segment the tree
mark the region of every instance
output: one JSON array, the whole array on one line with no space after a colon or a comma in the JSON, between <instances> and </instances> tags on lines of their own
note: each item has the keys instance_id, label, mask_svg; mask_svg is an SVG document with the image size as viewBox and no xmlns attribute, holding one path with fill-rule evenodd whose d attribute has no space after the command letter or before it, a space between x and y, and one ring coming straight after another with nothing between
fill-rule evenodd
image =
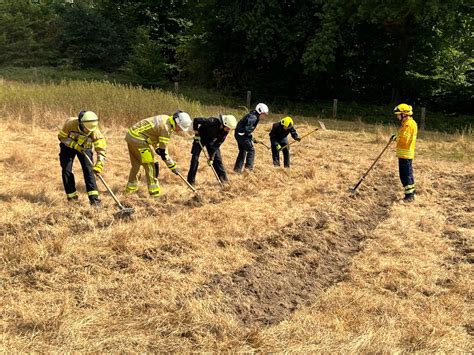
<instances>
[{"instance_id":1,"label":"tree","mask_svg":"<svg viewBox=\"0 0 474 355\"><path fill-rule=\"evenodd\" d=\"M392 101L398 101L407 95L401 92L406 82L406 74L412 64L416 63L416 57L421 55L426 58L425 67L432 69L434 65L434 51L440 47L436 44L445 32L446 28L452 25L456 14L460 6L464 4L464 0L453 0L441 2L437 0L413 0L400 2L373 0L360 1L356 0L320 0L323 6L321 31L317 32L309 43L303 58L306 68L311 72L326 70L337 61L340 56L346 56L349 51L360 51L364 49L354 47L342 34L355 30L364 24L371 26L375 37L379 37L381 33L385 34L384 39L387 43L380 53L379 61L386 62L385 70L392 73ZM380 73L372 73L375 79ZM379 64L380 70L384 66Z\"/></svg>"},{"instance_id":2,"label":"tree","mask_svg":"<svg viewBox=\"0 0 474 355\"><path fill-rule=\"evenodd\" d=\"M144 28L140 28L137 34L137 38L132 48L132 52L128 60L127 66L133 75L135 75L139 81L145 84L156 84L161 82L165 79L166 69L165 63L159 47L155 41L151 40L148 31Z\"/></svg>"},{"instance_id":3,"label":"tree","mask_svg":"<svg viewBox=\"0 0 474 355\"><path fill-rule=\"evenodd\" d=\"M81 2L67 6L62 9L61 18L62 31L59 37L59 46L62 51L74 64L84 68L95 68L109 71L113 71L117 69L126 61L128 54L127 41L123 40L124 36L116 27L110 19L102 15L97 8L88 5Z\"/></svg>"},{"instance_id":4,"label":"tree","mask_svg":"<svg viewBox=\"0 0 474 355\"><path fill-rule=\"evenodd\" d=\"M55 63L59 54L52 43L56 33L56 18L50 6L43 4L36 4L25 1L20 1L6 0L0 3L0 65L14 65L23 66L47 64Z\"/></svg>"}]
</instances>

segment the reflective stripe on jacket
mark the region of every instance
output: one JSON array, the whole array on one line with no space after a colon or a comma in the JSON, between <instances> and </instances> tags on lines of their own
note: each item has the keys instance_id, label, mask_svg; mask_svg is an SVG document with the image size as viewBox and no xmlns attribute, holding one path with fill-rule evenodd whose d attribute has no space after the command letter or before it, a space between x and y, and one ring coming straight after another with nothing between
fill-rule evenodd
<instances>
[{"instance_id":1,"label":"reflective stripe on jacket","mask_svg":"<svg viewBox=\"0 0 474 355\"><path fill-rule=\"evenodd\" d=\"M396 155L399 158L410 159L414 159L415 146L417 134L417 125L413 118L409 117L403 122L398 134L397 140Z\"/></svg>"},{"instance_id":2,"label":"reflective stripe on jacket","mask_svg":"<svg viewBox=\"0 0 474 355\"><path fill-rule=\"evenodd\" d=\"M168 155L167 146L170 140L171 135L174 130L170 122L170 116L166 115L160 115L152 117L141 120L129 128L127 136L128 136L137 141L152 145L155 150L158 148L164 150L166 155L165 161L168 166L174 163L172 159Z\"/></svg>"},{"instance_id":3,"label":"reflective stripe on jacket","mask_svg":"<svg viewBox=\"0 0 474 355\"><path fill-rule=\"evenodd\" d=\"M80 145L86 149L90 149L94 147L98 157L98 160L105 161L107 146L105 138L98 128L92 132L86 133L81 130L79 122L77 117L72 117L67 119L63 127L58 134L58 139L64 144L68 147L73 148L74 142Z\"/></svg>"}]
</instances>

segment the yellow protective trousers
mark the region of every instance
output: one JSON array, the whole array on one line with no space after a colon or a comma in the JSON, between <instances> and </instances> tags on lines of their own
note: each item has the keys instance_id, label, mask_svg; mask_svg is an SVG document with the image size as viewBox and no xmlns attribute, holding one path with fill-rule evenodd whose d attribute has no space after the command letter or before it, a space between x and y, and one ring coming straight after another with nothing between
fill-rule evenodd
<instances>
[{"instance_id":1,"label":"yellow protective trousers","mask_svg":"<svg viewBox=\"0 0 474 355\"><path fill-rule=\"evenodd\" d=\"M149 194L154 197L160 196L160 186L157 178L158 172L154 164L153 153L150 146L145 142L137 142L127 139L127 143L128 147L131 165L126 191L129 192L134 192L138 190L138 184L140 167L143 167L145 171L145 175L148 187Z\"/></svg>"}]
</instances>

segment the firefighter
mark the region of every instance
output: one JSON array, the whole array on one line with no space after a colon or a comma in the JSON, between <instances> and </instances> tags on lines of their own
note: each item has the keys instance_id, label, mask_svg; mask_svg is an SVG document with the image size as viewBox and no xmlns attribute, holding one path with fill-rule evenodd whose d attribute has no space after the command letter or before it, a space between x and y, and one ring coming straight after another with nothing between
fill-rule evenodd
<instances>
[{"instance_id":1,"label":"firefighter","mask_svg":"<svg viewBox=\"0 0 474 355\"><path fill-rule=\"evenodd\" d=\"M396 149L396 156L398 157L399 165L399 174L404 190L405 196L403 200L406 202L410 202L414 200L415 196L415 182L414 180L412 163L414 158L415 146L417 134L417 124L412 117L413 113L412 106L402 103L394 108L394 113L401 124L401 127L397 135L392 135L392 140L396 140L397 144Z\"/></svg>"},{"instance_id":2,"label":"firefighter","mask_svg":"<svg viewBox=\"0 0 474 355\"><path fill-rule=\"evenodd\" d=\"M228 181L227 175L223 164L220 149L221 144L224 142L228 134L231 130L236 128L237 122L236 118L232 115L219 115L219 118L209 117L211 118L194 118L193 123L193 129L195 133L194 140L191 151L192 156L187 179L191 185L195 185L195 178L199 163L199 157L203 146L207 149L209 159L207 164L213 166L221 182L224 183Z\"/></svg>"},{"instance_id":3,"label":"firefighter","mask_svg":"<svg viewBox=\"0 0 474 355\"><path fill-rule=\"evenodd\" d=\"M239 152L234 167L234 172L239 173L242 171L245 161L245 168L249 170L253 169L255 154L253 143L258 142L253 138L252 133L258 125L260 118L264 118L269 112L268 106L263 103L259 103L254 110L251 111L242 118L238 123L235 132L235 137L237 141Z\"/></svg>"},{"instance_id":4,"label":"firefighter","mask_svg":"<svg viewBox=\"0 0 474 355\"><path fill-rule=\"evenodd\" d=\"M153 150L160 156L167 166L174 174L179 175L180 171L173 159L169 156L167 147L172 133L181 131L187 132L192 124L192 120L187 112L177 111L172 116L164 115L159 115L144 119L133 125L128 131L125 138L128 147L131 164L131 168L126 188L126 192L131 193L138 191L138 184L140 167L143 166L145 173L150 196L155 197L160 196L160 186L158 181L159 167L157 162L154 162Z\"/></svg>"},{"instance_id":5,"label":"firefighter","mask_svg":"<svg viewBox=\"0 0 474 355\"><path fill-rule=\"evenodd\" d=\"M280 151L283 152L284 164L285 169L290 167L290 158L288 138L287 139L288 134L291 134L292 138L297 141L301 140L298 135L293 125L293 120L290 116L286 116L279 121L273 124L270 133L269 132L272 154L273 166L280 166Z\"/></svg>"},{"instance_id":6,"label":"firefighter","mask_svg":"<svg viewBox=\"0 0 474 355\"><path fill-rule=\"evenodd\" d=\"M96 179L94 174L98 174L102 173L105 161L107 144L105 139L98 126L98 117L93 111L81 111L77 117L68 118L58 135L60 150L59 157L62 170L62 180L68 201L78 201L78 194L75 185L75 178L72 170L75 157L77 156L82 168L87 192L90 204L96 206L100 205L99 193L97 189ZM93 167L84 156L85 153L93 162L93 156L92 147L94 147L97 155L97 161Z\"/></svg>"}]
</instances>

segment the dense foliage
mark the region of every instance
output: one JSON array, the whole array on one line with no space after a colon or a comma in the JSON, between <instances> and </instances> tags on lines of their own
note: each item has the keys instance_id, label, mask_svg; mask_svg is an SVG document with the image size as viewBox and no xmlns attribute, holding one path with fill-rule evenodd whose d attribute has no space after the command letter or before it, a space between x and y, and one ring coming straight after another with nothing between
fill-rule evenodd
<instances>
[{"instance_id":1,"label":"dense foliage","mask_svg":"<svg viewBox=\"0 0 474 355\"><path fill-rule=\"evenodd\" d=\"M52 66L87 69L98 69L110 72L125 72L135 77L138 84L158 85L171 80L185 80L231 92L250 90L261 99L287 101L337 98L348 101L387 103L401 100L424 105L455 113L472 113L474 60L472 55L474 47L472 4L466 0L408 0L396 2L385 0L168 0L2 0L0 4L0 66Z\"/></svg>"}]
</instances>

